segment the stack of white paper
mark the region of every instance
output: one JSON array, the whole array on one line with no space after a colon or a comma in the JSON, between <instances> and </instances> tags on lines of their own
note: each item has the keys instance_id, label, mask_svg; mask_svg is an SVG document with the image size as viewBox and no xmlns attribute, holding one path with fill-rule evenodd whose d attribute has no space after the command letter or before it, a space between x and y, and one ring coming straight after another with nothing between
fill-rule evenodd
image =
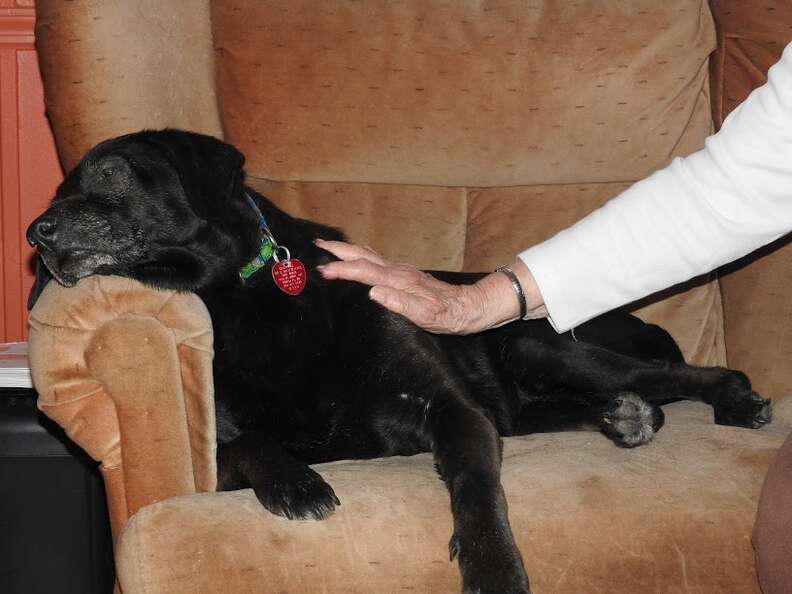
<instances>
[{"instance_id":1,"label":"stack of white paper","mask_svg":"<svg viewBox=\"0 0 792 594\"><path fill-rule=\"evenodd\" d=\"M26 342L14 342L12 343L0 343L0 388L32 388L32 382L29 368L28 355L28 346Z\"/></svg>"}]
</instances>

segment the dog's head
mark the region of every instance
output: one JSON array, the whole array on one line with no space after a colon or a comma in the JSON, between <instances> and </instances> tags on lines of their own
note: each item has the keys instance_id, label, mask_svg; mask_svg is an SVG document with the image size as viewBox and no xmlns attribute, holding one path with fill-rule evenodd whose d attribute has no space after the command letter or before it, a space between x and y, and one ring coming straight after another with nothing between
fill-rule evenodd
<instances>
[{"instance_id":1,"label":"dog's head","mask_svg":"<svg viewBox=\"0 0 792 594\"><path fill-rule=\"evenodd\" d=\"M208 136L175 130L139 132L109 140L94 147L66 177L58 189L49 209L31 223L27 231L28 241L38 249L36 281L29 297L29 307L33 304L46 283L53 277L64 286L73 285L78 279L96 273L128 276L160 287L199 290L236 277L238 267L258 246L255 216L243 199L243 155L230 145Z\"/></svg>"}]
</instances>

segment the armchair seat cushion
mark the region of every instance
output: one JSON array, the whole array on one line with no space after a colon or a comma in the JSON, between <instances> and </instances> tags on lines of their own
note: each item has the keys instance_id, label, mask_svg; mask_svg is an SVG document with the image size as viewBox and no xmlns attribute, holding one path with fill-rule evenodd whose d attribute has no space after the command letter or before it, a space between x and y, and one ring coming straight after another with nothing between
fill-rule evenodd
<instances>
[{"instance_id":1,"label":"armchair seat cushion","mask_svg":"<svg viewBox=\"0 0 792 594\"><path fill-rule=\"evenodd\" d=\"M600 434L584 432L535 435L505 439L503 477L513 527L536 592L607 594L643 592L758 592L750 536L762 478L790 427L780 420L759 431L713 425L711 409L703 404L684 402L667 406L667 424L652 443L634 450L619 449ZM174 594L347 592L365 594L376 592L446 593L459 591L458 573L446 549L452 528L447 492L434 471L430 455L322 464L315 467L334 488L343 504L327 521L288 521L262 509L251 490L183 495L144 507L130 519L120 537L116 554L120 582L125 594Z\"/></svg>"}]
</instances>

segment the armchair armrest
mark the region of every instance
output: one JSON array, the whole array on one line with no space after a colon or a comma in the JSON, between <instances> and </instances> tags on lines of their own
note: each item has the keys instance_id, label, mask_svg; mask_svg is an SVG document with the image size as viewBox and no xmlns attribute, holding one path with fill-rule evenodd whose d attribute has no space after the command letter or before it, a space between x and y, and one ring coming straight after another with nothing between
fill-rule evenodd
<instances>
[{"instance_id":1,"label":"armchair armrest","mask_svg":"<svg viewBox=\"0 0 792 594\"><path fill-rule=\"evenodd\" d=\"M212 328L207 309L195 294L156 290L126 278L94 276L82 280L75 286L67 289L51 281L29 315L29 345L31 369L40 409L64 428L68 436L98 462L105 482L114 540L128 517L145 505L177 495L214 490L216 483L216 447L212 371Z\"/></svg>"}]
</instances>

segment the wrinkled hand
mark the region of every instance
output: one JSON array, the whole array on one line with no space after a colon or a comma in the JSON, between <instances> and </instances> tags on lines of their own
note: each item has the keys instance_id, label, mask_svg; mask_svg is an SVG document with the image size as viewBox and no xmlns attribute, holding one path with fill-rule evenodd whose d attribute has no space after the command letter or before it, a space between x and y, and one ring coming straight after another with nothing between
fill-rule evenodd
<instances>
[{"instance_id":1,"label":"wrinkled hand","mask_svg":"<svg viewBox=\"0 0 792 594\"><path fill-rule=\"evenodd\" d=\"M519 315L519 305L509 281L505 275L498 273L488 275L473 285L454 285L439 280L408 264L390 262L369 248L336 241L317 240L317 246L330 252L341 260L319 266L320 273L327 279L344 279L371 285L370 298L392 311L404 316L419 326L431 332L449 334L466 334L473 333L517 319ZM541 312L541 298L536 290L531 296L533 301L529 300L529 306L540 318Z\"/></svg>"}]
</instances>

